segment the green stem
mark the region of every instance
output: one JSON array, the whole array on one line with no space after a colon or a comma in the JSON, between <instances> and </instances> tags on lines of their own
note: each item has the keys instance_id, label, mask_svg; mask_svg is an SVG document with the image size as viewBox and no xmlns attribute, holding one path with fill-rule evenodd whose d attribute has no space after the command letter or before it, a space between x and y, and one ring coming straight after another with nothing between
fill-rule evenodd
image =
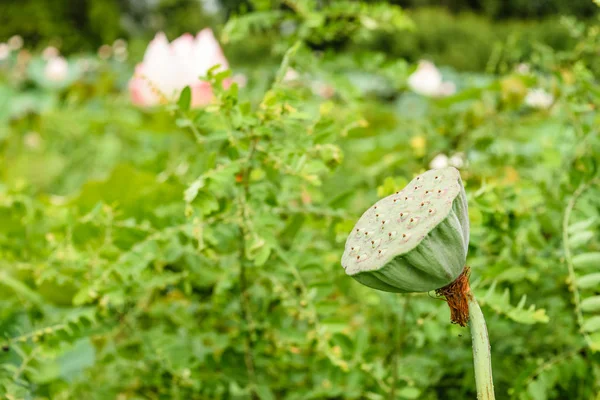
<instances>
[{"instance_id":1,"label":"green stem","mask_svg":"<svg viewBox=\"0 0 600 400\"><path fill-rule=\"evenodd\" d=\"M475 298L471 295L469 298L469 322L472 339L475 377L477 390L477 400L495 400L492 372L490 347L488 333L484 317L482 312Z\"/></svg>"}]
</instances>

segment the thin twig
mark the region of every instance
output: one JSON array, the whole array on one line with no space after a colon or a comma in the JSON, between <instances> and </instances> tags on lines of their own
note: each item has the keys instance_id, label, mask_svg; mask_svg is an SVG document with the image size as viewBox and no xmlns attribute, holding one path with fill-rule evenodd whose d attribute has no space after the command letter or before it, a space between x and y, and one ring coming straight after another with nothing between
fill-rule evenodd
<instances>
[{"instance_id":1,"label":"thin twig","mask_svg":"<svg viewBox=\"0 0 600 400\"><path fill-rule=\"evenodd\" d=\"M568 360L576 355L580 352L580 349L576 349L568 352L564 352L553 357L546 361L542 364L537 367L524 381L524 385L527 386L535 379L544 371L549 370L553 366L561 363Z\"/></svg>"},{"instance_id":2,"label":"thin twig","mask_svg":"<svg viewBox=\"0 0 600 400\"><path fill-rule=\"evenodd\" d=\"M35 347L30 353L27 357L23 358L22 362L18 369L15 372L13 376L13 381L17 381L20 377L27 367L28 364L35 358L36 354L40 349L40 347Z\"/></svg>"},{"instance_id":3,"label":"thin twig","mask_svg":"<svg viewBox=\"0 0 600 400\"><path fill-rule=\"evenodd\" d=\"M193 122L189 117L186 112L185 112L178 107L177 110L180 115L186 122L186 126L189 127L194 137L198 144L205 142L205 139L198 130L194 123Z\"/></svg>"},{"instance_id":4,"label":"thin twig","mask_svg":"<svg viewBox=\"0 0 600 400\"><path fill-rule=\"evenodd\" d=\"M247 296L246 255L245 257L246 238L250 233L248 226L250 219L246 204L250 195L249 188L249 178L252 168L251 163L256 147L256 140L251 140L250 149L246 159L247 165L242 174L242 196L239 197L240 209L242 222L241 226L242 230L240 237L240 269L239 273L240 287L240 303L242 311L242 317L245 322L247 329L247 333L245 343L245 362L248 374L249 384L252 398L257 400L256 387L256 371L253 358L253 342L252 335L254 331L254 325L249 302Z\"/></svg>"}]
</instances>

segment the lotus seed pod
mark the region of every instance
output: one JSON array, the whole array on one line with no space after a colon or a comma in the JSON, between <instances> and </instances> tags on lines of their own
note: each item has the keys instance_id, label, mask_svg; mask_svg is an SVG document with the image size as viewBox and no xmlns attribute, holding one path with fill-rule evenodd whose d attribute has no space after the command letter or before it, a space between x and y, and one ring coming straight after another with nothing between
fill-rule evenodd
<instances>
[{"instance_id":1,"label":"lotus seed pod","mask_svg":"<svg viewBox=\"0 0 600 400\"><path fill-rule=\"evenodd\" d=\"M403 293L414 292L426 292L446 286L458 278L465 266L469 240L469 225L466 195L458 170L452 167L428 171L414 178L404 189L378 201L362 215L347 239L341 263L346 273L364 285L383 291Z\"/></svg>"}]
</instances>

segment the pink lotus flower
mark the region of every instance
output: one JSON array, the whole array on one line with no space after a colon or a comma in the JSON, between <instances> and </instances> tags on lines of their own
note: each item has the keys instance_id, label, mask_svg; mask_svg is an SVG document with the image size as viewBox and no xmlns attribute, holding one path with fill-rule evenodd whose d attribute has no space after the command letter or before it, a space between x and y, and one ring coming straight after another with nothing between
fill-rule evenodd
<instances>
[{"instance_id":1,"label":"pink lotus flower","mask_svg":"<svg viewBox=\"0 0 600 400\"><path fill-rule=\"evenodd\" d=\"M134 77L130 80L129 87L134 104L145 106L151 106L175 101L185 86L190 86L192 93L191 106L198 107L210 103L213 97L212 89L209 83L200 81L200 77L205 75L209 69L216 65L220 65L219 70L229 69L228 63L211 29L205 28L195 38L189 34L185 34L169 43L164 33L158 33L150 43L145 53L143 62L137 65Z\"/></svg>"}]
</instances>

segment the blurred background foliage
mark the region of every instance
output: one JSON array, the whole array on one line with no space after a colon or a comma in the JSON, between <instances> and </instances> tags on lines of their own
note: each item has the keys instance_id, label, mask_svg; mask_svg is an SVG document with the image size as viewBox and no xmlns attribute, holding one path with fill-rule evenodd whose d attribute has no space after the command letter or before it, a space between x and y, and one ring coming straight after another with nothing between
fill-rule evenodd
<instances>
[{"instance_id":1,"label":"blurred background foliage","mask_svg":"<svg viewBox=\"0 0 600 400\"><path fill-rule=\"evenodd\" d=\"M571 48L575 40L558 20L564 17L575 17L593 23L598 8L589 0L565 1L515 1L484 0L478 1L454 1L443 3L429 1L367 2L371 4L396 4L403 7L420 29L407 32L374 36L362 44L365 48L380 50L393 56L415 61L426 56L438 63L462 70L483 71L497 44L510 43L512 51L522 54L529 53L533 44L541 44L560 50ZM80 0L75 8L69 0L26 0L18 2L3 2L0 17L0 40L16 34L21 35L30 46L57 45L65 54L96 50L101 44L111 43L120 38L129 40L134 39L132 47L134 54L140 53L156 31L164 31L171 39L185 32L194 32L200 27L218 24L232 16L252 11L289 9L292 2L281 1L213 0ZM245 43L241 47L253 51L274 45L267 37L254 36L251 44ZM336 1L320 1L322 8Z\"/></svg>"},{"instance_id":2,"label":"blurred background foliage","mask_svg":"<svg viewBox=\"0 0 600 400\"><path fill-rule=\"evenodd\" d=\"M497 398L519 400L597 400L600 389L600 197L599 30L596 10L591 2L450 2L442 9L425 2L391 4L370 2L264 1L201 3L190 0L108 2L96 0L78 2L32 0L0 4L0 43L22 35L26 48L15 47L0 65L0 397L11 399L417 399L434 400L475 398L470 340L467 330L449 324L448 306L426 294L401 296L365 289L345 275L339 263L346 236L360 214L377 199L403 187L415 174L441 163L459 166L467 188L472 229L468 260L473 276L472 284L486 314L492 346ZM189 99L153 109L133 107L126 86L155 31L164 29L171 40L186 31L194 33L208 25L216 28L234 73L245 73L247 86L220 89L227 73L210 76L218 98L206 109L189 109ZM432 59L457 90L444 97L421 97L409 83L420 59ZM60 83L47 79L43 49L52 43L68 56L68 75Z\"/></svg>"}]
</instances>

